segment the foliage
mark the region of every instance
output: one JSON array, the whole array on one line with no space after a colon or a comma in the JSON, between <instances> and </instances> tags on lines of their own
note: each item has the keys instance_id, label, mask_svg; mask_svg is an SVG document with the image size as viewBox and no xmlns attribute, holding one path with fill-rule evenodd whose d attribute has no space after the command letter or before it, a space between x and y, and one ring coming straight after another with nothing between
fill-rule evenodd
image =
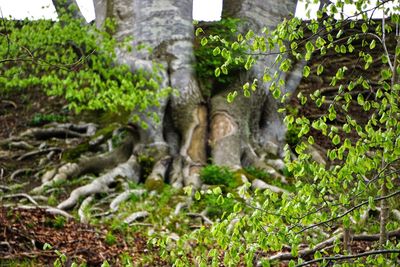
<instances>
[{"instance_id":1,"label":"foliage","mask_svg":"<svg viewBox=\"0 0 400 267\"><path fill-rule=\"evenodd\" d=\"M195 41L196 45L194 53L196 58L196 63L195 67L197 76L202 83L206 90L205 95L211 95L214 88L222 84L226 85L233 81L233 75L228 75L228 71L224 64L227 59L232 57L235 58L235 62L230 63L230 72L238 72L244 69L240 60L244 50L244 48L238 47L230 51L231 48L230 43L235 40L238 29L241 23L239 19L225 18L213 24L197 28Z\"/></svg>"},{"instance_id":2,"label":"foliage","mask_svg":"<svg viewBox=\"0 0 400 267\"><path fill-rule=\"evenodd\" d=\"M33 126L41 126L48 123L55 122L65 122L67 121L67 117L65 115L55 114L53 113L49 114L35 113L31 120L30 124Z\"/></svg>"},{"instance_id":3,"label":"foliage","mask_svg":"<svg viewBox=\"0 0 400 267\"><path fill-rule=\"evenodd\" d=\"M42 88L47 94L63 96L68 102L70 108L78 113L84 110L104 110L116 113L135 110L146 113L149 117L155 115L146 111L148 107L159 105L158 99L166 96L171 91L167 88L160 88L159 66L154 65L153 73L147 73L143 71L131 72L128 66L116 64L116 52L123 50L131 51L133 48L127 45L127 42L120 43L111 37L115 26L111 21L106 21L104 29L99 31L94 25L85 25L80 21L71 19L68 15L61 15L58 21L43 20L31 21L27 20L21 21L3 19L0 28L2 35L0 39L0 91L2 95L12 90L23 90L35 88ZM139 120L136 116L133 120Z\"/></svg>"},{"instance_id":4,"label":"foliage","mask_svg":"<svg viewBox=\"0 0 400 267\"><path fill-rule=\"evenodd\" d=\"M200 174L200 179L201 179L203 183L211 185L225 185L231 188L235 188L239 185L239 181L236 178L233 172L227 167L215 165L208 165L201 169Z\"/></svg>"},{"instance_id":5,"label":"foliage","mask_svg":"<svg viewBox=\"0 0 400 267\"><path fill-rule=\"evenodd\" d=\"M400 16L394 12L400 10L398 1L379 1L372 7L367 5L368 1L360 0L331 2L318 11L317 18L304 22L297 18L286 19L274 30L265 29L258 35L252 31L237 36L237 41L230 43L231 47L247 48L252 53L266 56L278 52L273 66L266 66L263 82L269 83L271 94L283 102L290 96L282 94L285 83L280 74L291 71L296 61L308 61L317 54L323 56L330 53L355 57L360 67L350 71L347 66L338 64L329 84L338 89L322 116L312 119L292 114L286 116L285 121L290 129L297 129L297 140L293 143L297 157L293 161L289 147L285 146L285 159L289 172L294 175L296 192L279 194L267 190L263 192L250 190L250 184L241 185L239 193L245 202L237 202L232 213L210 228L204 227L177 242L177 248L168 254L177 266L186 266L194 263L200 266L217 265L221 263L221 251L223 251L223 265L235 266L242 262L252 267L257 261L264 266L273 266L277 263L262 255L281 250L285 244L290 247L292 259L288 266L300 265L305 261L299 253L300 245L306 243L311 248L327 238L321 232L327 233L330 238L333 232L348 235L348 231L367 231L375 233L379 229L380 240L378 246L383 250L375 251L377 255L355 256L354 264L381 266L385 265L395 265L400 246L397 241L387 239L387 231L399 229L400 223L390 217L389 213L400 193L396 185L400 158L399 83L400 69L399 65L400 47L398 26L400 22ZM328 138L332 144L326 155L329 161L326 165L315 162L307 152L308 146L314 144L315 139L310 133L311 129ZM297 94L301 104L313 101L319 108L327 101L319 89L308 96ZM325 258L335 261L348 253L345 245L338 236L333 245L334 258ZM354 119L349 111L352 105L357 105L365 111L366 123ZM314 74L320 77L324 72L324 61L314 70L307 65L301 70L304 77ZM342 13L347 4L354 4L356 15L345 19ZM380 75L377 82L373 82L372 77L364 74L371 68L380 68ZM381 10L389 19L372 20L369 13ZM315 251L314 259L322 263L325 259L323 255L329 252L323 248ZM379 219L363 220L364 213L369 215L370 211L379 212ZM250 57L245 64L245 69L250 69L258 58ZM235 61L231 54L221 66L227 67ZM337 118L338 112L345 113L345 120L341 125ZM158 244L165 250L169 240L158 240ZM393 48L387 44L390 38L398 41ZM219 201L233 196L220 194ZM253 207L251 212L244 212L244 207ZM227 100L232 101L236 93L232 93ZM194 195L196 199L202 198L199 192ZM388 252L392 253L387 258L381 254ZM387 8L389 2L393 4L391 9ZM351 19L357 17L361 20L357 21ZM366 98L365 90L370 95ZM248 83L245 90L250 88ZM190 252L191 258L186 257Z\"/></svg>"}]
</instances>

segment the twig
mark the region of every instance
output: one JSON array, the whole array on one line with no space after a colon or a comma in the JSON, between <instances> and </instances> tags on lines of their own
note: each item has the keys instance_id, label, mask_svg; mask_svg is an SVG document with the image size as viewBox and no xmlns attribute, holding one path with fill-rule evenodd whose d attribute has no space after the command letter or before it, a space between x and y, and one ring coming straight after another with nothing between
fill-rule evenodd
<instances>
[{"instance_id":1,"label":"twig","mask_svg":"<svg viewBox=\"0 0 400 267\"><path fill-rule=\"evenodd\" d=\"M10 207L20 209L41 209L48 213L55 215L61 215L69 219L72 219L73 217L73 216L66 212L60 209L54 207L43 205L44 206L39 205L35 206L24 205L6 204L2 204L3 207Z\"/></svg>"},{"instance_id":2,"label":"twig","mask_svg":"<svg viewBox=\"0 0 400 267\"><path fill-rule=\"evenodd\" d=\"M329 257L324 257L317 259L312 260L296 265L296 267L300 267L305 266L324 261L339 261L364 257L366 256L382 254L398 254L400 253L400 249L392 249L390 250L375 250L357 254L349 255L341 255Z\"/></svg>"},{"instance_id":3,"label":"twig","mask_svg":"<svg viewBox=\"0 0 400 267\"><path fill-rule=\"evenodd\" d=\"M34 172L33 171L35 170L28 168L22 168L24 169L19 169L13 172L10 177L10 180L14 180L16 177L17 176L22 173L26 173L30 171Z\"/></svg>"},{"instance_id":4,"label":"twig","mask_svg":"<svg viewBox=\"0 0 400 267\"><path fill-rule=\"evenodd\" d=\"M1 100L2 103L8 104L12 106L16 109L17 107L16 103L10 100Z\"/></svg>"},{"instance_id":5,"label":"twig","mask_svg":"<svg viewBox=\"0 0 400 267\"><path fill-rule=\"evenodd\" d=\"M288 260L305 257L329 246L332 245L335 240L339 239L343 239L343 234L341 233L339 234L319 243L312 248L306 248L298 252L298 256L293 256L291 252L279 254L272 256L267 259L268 261L277 260L283 261L284 260ZM360 235L355 235L350 238L354 241L378 241L380 237L380 234L358 234ZM400 229L399 229L392 231L388 232L388 238L391 238L396 237L396 238L400 237Z\"/></svg>"},{"instance_id":6,"label":"twig","mask_svg":"<svg viewBox=\"0 0 400 267\"><path fill-rule=\"evenodd\" d=\"M283 260L290 260L292 259L304 257L322 249L332 244L335 240L343 238L343 234L341 233L326 240L320 243L319 243L312 248L308 248L301 250L298 252L298 256L293 256L291 252L287 253L283 253L272 256L268 258L268 261L278 260L282 261Z\"/></svg>"},{"instance_id":7,"label":"twig","mask_svg":"<svg viewBox=\"0 0 400 267\"><path fill-rule=\"evenodd\" d=\"M36 206L38 206L38 203L29 195L25 193L18 193L14 194L10 194L2 196L0 199L7 198L18 198L22 197L27 199L33 204Z\"/></svg>"},{"instance_id":8,"label":"twig","mask_svg":"<svg viewBox=\"0 0 400 267\"><path fill-rule=\"evenodd\" d=\"M323 225L328 223L339 219L343 217L357 209L365 205L369 204L369 201L367 200L349 209L343 213L337 216L321 222L310 225L304 228L297 232L295 233L298 234L299 234L305 231L318 226ZM391 194L384 196L374 198L374 202L390 198L400 194L400 190L398 190Z\"/></svg>"},{"instance_id":9,"label":"twig","mask_svg":"<svg viewBox=\"0 0 400 267\"><path fill-rule=\"evenodd\" d=\"M37 150L26 153L17 158L18 161L21 161L25 159L30 157L47 153L53 151L58 151L58 152L62 151L62 149L54 147L52 148L50 148L41 150Z\"/></svg>"},{"instance_id":10,"label":"twig","mask_svg":"<svg viewBox=\"0 0 400 267\"><path fill-rule=\"evenodd\" d=\"M188 216L193 217L199 217L203 220L205 224L208 224L212 225L213 223L213 221L208 218L208 217L201 213L187 213Z\"/></svg>"}]
</instances>

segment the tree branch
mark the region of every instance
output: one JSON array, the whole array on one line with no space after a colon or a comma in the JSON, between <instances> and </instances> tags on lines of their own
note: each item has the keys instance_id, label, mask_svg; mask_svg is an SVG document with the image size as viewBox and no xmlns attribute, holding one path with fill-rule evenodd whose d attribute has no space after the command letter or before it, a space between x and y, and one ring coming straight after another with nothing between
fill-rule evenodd
<instances>
[{"instance_id":1,"label":"tree branch","mask_svg":"<svg viewBox=\"0 0 400 267\"><path fill-rule=\"evenodd\" d=\"M296 265L296 267L300 267L305 266L324 261L338 261L352 259L364 257L372 255L387 254L399 254L400 250L398 249L394 249L390 250L375 250L357 254L351 255L341 255L329 257L325 257L308 261L300 264Z\"/></svg>"},{"instance_id":2,"label":"tree branch","mask_svg":"<svg viewBox=\"0 0 400 267\"><path fill-rule=\"evenodd\" d=\"M328 223L339 219L343 217L357 209L365 205L369 204L369 200L362 202L359 204L349 209L343 213L337 216L321 222L310 225L304 228L297 232L295 233L298 234L299 234L305 231L321 225L327 224ZM398 190L388 195L374 198L374 202L390 198L400 194L400 190Z\"/></svg>"}]
</instances>

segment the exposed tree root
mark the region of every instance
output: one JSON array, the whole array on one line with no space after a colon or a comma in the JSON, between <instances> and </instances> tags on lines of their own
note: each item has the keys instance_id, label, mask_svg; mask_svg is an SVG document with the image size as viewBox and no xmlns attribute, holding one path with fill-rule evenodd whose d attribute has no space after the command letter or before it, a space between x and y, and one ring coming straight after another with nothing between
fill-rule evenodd
<instances>
[{"instance_id":1,"label":"exposed tree root","mask_svg":"<svg viewBox=\"0 0 400 267\"><path fill-rule=\"evenodd\" d=\"M273 185L270 185L261 180L257 179L254 179L252 182L252 188L255 189L259 189L263 190L267 189L275 193L285 193L289 194L289 191L286 190Z\"/></svg>"},{"instance_id":2,"label":"exposed tree root","mask_svg":"<svg viewBox=\"0 0 400 267\"><path fill-rule=\"evenodd\" d=\"M205 214L201 213L187 213L188 216L193 217L197 217L201 218L204 223L209 225L213 225L213 221L208 218Z\"/></svg>"},{"instance_id":3,"label":"exposed tree root","mask_svg":"<svg viewBox=\"0 0 400 267\"><path fill-rule=\"evenodd\" d=\"M87 215L88 209L88 208L90 204L93 200L93 196L88 196L90 197L85 198L82 202L78 211L78 214L81 222L84 223L88 223L89 220Z\"/></svg>"},{"instance_id":4,"label":"exposed tree root","mask_svg":"<svg viewBox=\"0 0 400 267\"><path fill-rule=\"evenodd\" d=\"M173 214L175 215L173 216L178 216L181 210L186 207L188 206L188 204L184 202L179 202L176 206Z\"/></svg>"},{"instance_id":5,"label":"exposed tree root","mask_svg":"<svg viewBox=\"0 0 400 267\"><path fill-rule=\"evenodd\" d=\"M120 204L125 201L129 199L132 195L139 197L143 195L146 191L147 190L142 189L131 189L133 190L128 190L120 194L116 197L114 198L110 204L110 209L112 212L116 212L118 209Z\"/></svg>"},{"instance_id":6,"label":"exposed tree root","mask_svg":"<svg viewBox=\"0 0 400 267\"><path fill-rule=\"evenodd\" d=\"M91 183L73 190L69 198L64 201L58 205L58 209L67 209L71 208L77 204L79 198L84 197L98 193L102 193L108 191L110 185L115 182L117 177L124 177L135 182L139 181L138 171L140 167L135 156L131 156L125 163L120 164L115 168L92 181Z\"/></svg>"},{"instance_id":7,"label":"exposed tree root","mask_svg":"<svg viewBox=\"0 0 400 267\"><path fill-rule=\"evenodd\" d=\"M21 168L23 169L19 169L13 172L10 176L10 180L14 180L18 175L23 174L30 172L34 172L35 171L34 169L26 168Z\"/></svg>"},{"instance_id":8,"label":"exposed tree root","mask_svg":"<svg viewBox=\"0 0 400 267\"><path fill-rule=\"evenodd\" d=\"M133 213L125 219L124 218L124 223L129 224L140 219L142 219L150 215L149 214L147 211L138 211Z\"/></svg>"},{"instance_id":9,"label":"exposed tree root","mask_svg":"<svg viewBox=\"0 0 400 267\"><path fill-rule=\"evenodd\" d=\"M50 170L45 173L42 177L42 185L33 189L32 192L36 194L42 193L45 189L53 186L58 183L66 180L73 177L78 177L87 173L99 173L103 170L111 168L122 162L127 160L132 150L132 139L128 137L119 148L107 153L88 158L83 158L77 163L67 163L62 166L56 170Z\"/></svg>"},{"instance_id":10,"label":"exposed tree root","mask_svg":"<svg viewBox=\"0 0 400 267\"><path fill-rule=\"evenodd\" d=\"M13 141L13 139L9 140L6 140L0 141L0 146L9 149L13 149L13 148L17 149L30 150L34 149L34 146L30 144L25 141Z\"/></svg>"},{"instance_id":11,"label":"exposed tree root","mask_svg":"<svg viewBox=\"0 0 400 267\"><path fill-rule=\"evenodd\" d=\"M56 151L57 152L61 152L62 150L60 148L52 147L51 148L35 150L24 154L17 158L18 161L21 161L27 159L27 158L39 155L45 154L47 153Z\"/></svg>"},{"instance_id":12,"label":"exposed tree root","mask_svg":"<svg viewBox=\"0 0 400 267\"><path fill-rule=\"evenodd\" d=\"M1 196L0 199L7 198L20 198L22 197L27 199L33 204L36 206L38 206L38 203L29 195L25 193L15 193L17 194L13 194L5 195Z\"/></svg>"},{"instance_id":13,"label":"exposed tree root","mask_svg":"<svg viewBox=\"0 0 400 267\"><path fill-rule=\"evenodd\" d=\"M91 123L74 124L70 123L60 124L56 123L48 124L49 128L35 128L29 129L20 135L23 137L27 136L31 136L35 138L40 140L52 138L80 138L94 135L96 131L97 126L95 124Z\"/></svg>"},{"instance_id":14,"label":"exposed tree root","mask_svg":"<svg viewBox=\"0 0 400 267\"><path fill-rule=\"evenodd\" d=\"M26 205L5 204L2 204L2 206L7 207L11 207L21 209L35 209L37 208L45 210L47 213L55 215L61 215L69 219L71 219L74 217L65 211L54 207L43 205L32 206Z\"/></svg>"}]
</instances>

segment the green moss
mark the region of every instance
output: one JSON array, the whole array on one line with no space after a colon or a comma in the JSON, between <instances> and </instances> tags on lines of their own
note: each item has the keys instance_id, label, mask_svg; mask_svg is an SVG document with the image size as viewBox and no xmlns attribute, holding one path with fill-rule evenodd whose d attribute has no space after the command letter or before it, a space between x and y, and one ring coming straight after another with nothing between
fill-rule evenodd
<instances>
[{"instance_id":1,"label":"green moss","mask_svg":"<svg viewBox=\"0 0 400 267\"><path fill-rule=\"evenodd\" d=\"M203 183L211 185L224 185L228 187L229 188L234 188L238 186L242 183L241 180L240 176L234 174L229 168L222 166L213 165L209 165L205 167L200 171L200 178L203 182Z\"/></svg>"},{"instance_id":2,"label":"green moss","mask_svg":"<svg viewBox=\"0 0 400 267\"><path fill-rule=\"evenodd\" d=\"M263 181L267 183L269 183L273 180L270 174L259 168L254 167L252 166L248 166L250 167L246 167L243 169L242 170L245 174L249 181L253 181L254 179L258 179Z\"/></svg>"},{"instance_id":3,"label":"green moss","mask_svg":"<svg viewBox=\"0 0 400 267\"><path fill-rule=\"evenodd\" d=\"M62 160L64 161L73 162L77 160L82 154L88 151L89 151L90 148L89 143L84 143L77 145L77 146L70 149L67 149L62 155Z\"/></svg>"},{"instance_id":4,"label":"green moss","mask_svg":"<svg viewBox=\"0 0 400 267\"><path fill-rule=\"evenodd\" d=\"M142 155L141 154L138 158L138 161L141 167L141 175L140 179L143 181L144 180L149 176L152 171L155 161L153 157Z\"/></svg>"},{"instance_id":5,"label":"green moss","mask_svg":"<svg viewBox=\"0 0 400 267\"><path fill-rule=\"evenodd\" d=\"M80 156L84 153L85 153L89 151L93 148L90 146L90 141L95 139L101 136L104 136L104 138L111 138L112 136L113 131L119 127L120 127L120 123L112 123L101 129L96 132L96 133L92 138L91 136L91 140L80 144L72 148L68 149L63 153L62 157L62 161L73 162L80 158ZM119 140L114 140L115 142L113 143L117 144Z\"/></svg>"},{"instance_id":6,"label":"green moss","mask_svg":"<svg viewBox=\"0 0 400 267\"><path fill-rule=\"evenodd\" d=\"M145 184L145 188L150 191L157 190L155 191L161 192L164 186L164 181L161 179L146 179Z\"/></svg>"},{"instance_id":7,"label":"green moss","mask_svg":"<svg viewBox=\"0 0 400 267\"><path fill-rule=\"evenodd\" d=\"M94 139L100 136L111 137L114 130L121 126L121 124L115 122L113 123L106 124L106 126L98 130L92 138L93 139Z\"/></svg>"}]
</instances>

